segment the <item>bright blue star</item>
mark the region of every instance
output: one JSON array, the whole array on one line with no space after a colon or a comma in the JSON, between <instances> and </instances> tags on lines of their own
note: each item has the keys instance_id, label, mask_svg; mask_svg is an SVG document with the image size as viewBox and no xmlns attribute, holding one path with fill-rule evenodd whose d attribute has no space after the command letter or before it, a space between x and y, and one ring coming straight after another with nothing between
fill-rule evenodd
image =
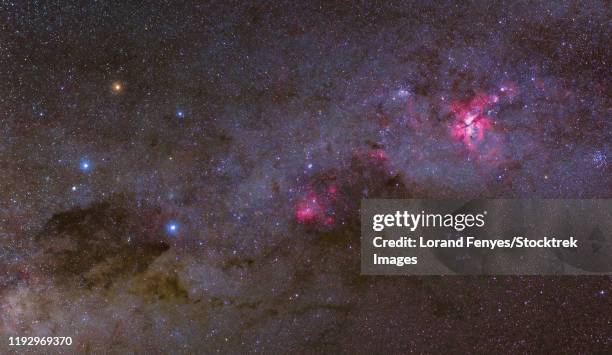
<instances>
[{"instance_id":1,"label":"bright blue star","mask_svg":"<svg viewBox=\"0 0 612 355\"><path fill-rule=\"evenodd\" d=\"M178 223L174 221L171 221L166 224L166 229L167 233L171 235L175 235L178 233L179 229L179 225Z\"/></svg>"},{"instance_id":2,"label":"bright blue star","mask_svg":"<svg viewBox=\"0 0 612 355\"><path fill-rule=\"evenodd\" d=\"M184 112L180 110L176 112L176 116L179 118L183 118L184 116Z\"/></svg>"},{"instance_id":3,"label":"bright blue star","mask_svg":"<svg viewBox=\"0 0 612 355\"><path fill-rule=\"evenodd\" d=\"M86 159L82 159L79 166L82 171L86 172L90 170L92 166L91 162L90 161Z\"/></svg>"}]
</instances>

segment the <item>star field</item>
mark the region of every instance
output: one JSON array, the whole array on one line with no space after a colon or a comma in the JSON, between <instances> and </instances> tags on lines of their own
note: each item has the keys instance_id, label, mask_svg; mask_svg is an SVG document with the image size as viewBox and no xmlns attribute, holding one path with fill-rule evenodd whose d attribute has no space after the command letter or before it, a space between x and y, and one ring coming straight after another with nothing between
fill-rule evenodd
<instances>
[{"instance_id":1,"label":"star field","mask_svg":"<svg viewBox=\"0 0 612 355\"><path fill-rule=\"evenodd\" d=\"M146 5L124 2L75 2L35 3L5 1L0 8L0 335L73 336L75 350L85 352L279 353L530 352L606 353L612 350L612 285L610 277L365 277L359 270L359 206L362 198L612 198L612 128L610 124L610 5L604 2L400 2L396 3L262 2L153 2Z\"/></svg>"}]
</instances>

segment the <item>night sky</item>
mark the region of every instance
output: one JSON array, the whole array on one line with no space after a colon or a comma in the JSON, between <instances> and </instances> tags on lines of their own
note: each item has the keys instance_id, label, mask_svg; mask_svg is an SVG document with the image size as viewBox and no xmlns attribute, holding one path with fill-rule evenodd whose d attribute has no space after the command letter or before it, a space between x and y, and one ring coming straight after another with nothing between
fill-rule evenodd
<instances>
[{"instance_id":1,"label":"night sky","mask_svg":"<svg viewBox=\"0 0 612 355\"><path fill-rule=\"evenodd\" d=\"M0 352L6 348L8 336L73 336L73 351L328 353L470 352L612 352L612 278L596 277L387 277L360 276L359 207L362 198L612 198L611 51L611 3L602 1L498 2L353 2L151 2L146 5L127 2L0 2Z\"/></svg>"}]
</instances>

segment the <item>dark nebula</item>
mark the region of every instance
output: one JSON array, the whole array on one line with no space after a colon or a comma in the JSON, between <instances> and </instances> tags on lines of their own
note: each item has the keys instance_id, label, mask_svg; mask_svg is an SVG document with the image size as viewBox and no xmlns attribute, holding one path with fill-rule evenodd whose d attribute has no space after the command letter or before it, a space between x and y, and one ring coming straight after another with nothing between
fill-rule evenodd
<instances>
[{"instance_id":1,"label":"dark nebula","mask_svg":"<svg viewBox=\"0 0 612 355\"><path fill-rule=\"evenodd\" d=\"M67 277L70 284L80 281L89 287L97 285L107 287L117 278L123 274L144 272L154 259L170 248L166 237L145 228L146 223L144 219L133 216L127 208L114 206L108 202L94 204L84 209L78 208L54 215L35 238L35 243L32 248L39 251L40 255L36 255L32 263L41 262L40 269L43 275L52 278ZM72 278L77 276L78 280Z\"/></svg>"},{"instance_id":2,"label":"dark nebula","mask_svg":"<svg viewBox=\"0 0 612 355\"><path fill-rule=\"evenodd\" d=\"M611 3L602 1L352 2L105 2L3 2L0 10L0 352L8 351L8 336L72 336L72 348L28 350L103 353L463 353L612 353L612 285L610 277L368 277L360 275L360 201L364 198L612 198L611 70Z\"/></svg>"}]
</instances>

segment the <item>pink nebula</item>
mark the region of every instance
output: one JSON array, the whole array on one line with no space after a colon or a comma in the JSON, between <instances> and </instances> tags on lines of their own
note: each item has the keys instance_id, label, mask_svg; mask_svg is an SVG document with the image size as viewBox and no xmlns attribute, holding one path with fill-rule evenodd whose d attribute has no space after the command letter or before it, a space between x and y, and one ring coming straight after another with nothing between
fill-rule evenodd
<instances>
[{"instance_id":1,"label":"pink nebula","mask_svg":"<svg viewBox=\"0 0 612 355\"><path fill-rule=\"evenodd\" d=\"M469 100L463 101L453 101L451 104L451 110L455 116L455 120L452 125L451 129L451 133L454 138L463 142L469 151L477 151L481 143L485 140L487 131L491 130L492 126L492 120L487 114L485 110L491 105L499 101L498 95L489 95L480 91L474 97Z\"/></svg>"}]
</instances>

